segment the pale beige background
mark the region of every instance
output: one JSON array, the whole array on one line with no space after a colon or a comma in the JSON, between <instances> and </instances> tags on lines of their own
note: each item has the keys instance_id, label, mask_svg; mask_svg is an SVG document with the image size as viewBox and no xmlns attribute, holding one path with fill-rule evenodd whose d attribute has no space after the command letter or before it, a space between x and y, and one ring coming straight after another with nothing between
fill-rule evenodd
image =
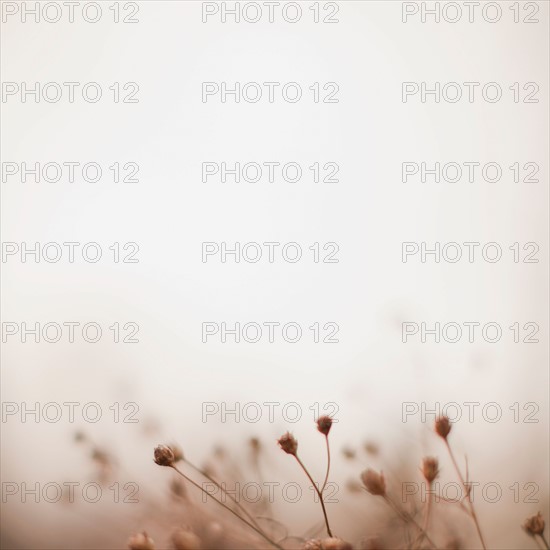
<instances>
[{"instance_id":1,"label":"pale beige background","mask_svg":"<svg viewBox=\"0 0 550 550\"><path fill-rule=\"evenodd\" d=\"M139 82L139 104L22 103L12 98L2 105L2 161L54 161L139 162L141 183L2 183L2 241L20 241L138 242L139 264L23 263L11 259L2 266L2 321L97 321L106 328L115 321L140 324L140 344L87 343L23 344L12 338L2 349L2 401L97 401L107 412L104 422L80 425L131 469L120 481L163 478L151 465L151 449L160 436L140 433L148 418L162 424L162 438L179 440L195 459L207 456L217 441L236 449L247 436L258 433L269 444L288 427L301 439L305 459L316 460L319 442L311 427L310 404L332 402L339 404L335 448L369 439L379 442L390 461L394 451L414 465L427 449L441 455L443 450L417 418L404 425L401 418L402 401L500 403L507 416L497 424L460 422L455 431L458 450L467 453L476 479L503 485L534 480L540 485L540 504L513 504L509 495L499 505L479 503L488 536L494 548L516 548L527 540L517 524L539 509L548 514L548 78L548 2L540 2L539 25L513 24L506 1L501 23L402 24L400 2L340 2L339 24L201 24L200 2L140 2L139 25L114 25L106 18L98 23L23 24L16 19L2 25L2 81L56 81ZM75 425L10 421L2 425L2 480L55 481L88 479L89 466L71 440ZM71 512L12 500L4 505L3 532L26 548L78 547L92 515L105 512L98 505ZM202 241L258 241L339 242L339 264L201 264ZM339 184L201 184L201 161L339 162ZM340 324L339 345L289 344L201 344L202 321L298 321L304 329L315 321ZM338 82L340 89L338 105L200 102L202 81L257 81ZM498 241L505 249L514 242L537 241L539 264L496 263L425 264L401 262L401 241ZM496 321L506 328L515 322L538 321L540 344L512 344L508 329L501 343L401 344L401 321ZM539 162L538 184L514 184L506 170L501 183L401 184L401 162L420 161ZM496 104L401 103L402 81L498 81L506 91L513 82L538 82L540 104L514 104L508 97ZM201 402L300 402L305 416L293 427L278 416L274 424L201 422ZM109 422L107 409L114 401L139 403L139 425ZM513 424L508 408L513 403L537 402L539 424ZM111 505L113 514L129 517L107 546L143 524L132 510ZM317 518L317 510L305 505L280 513L292 526L297 517ZM289 475L295 473L273 445L271 460Z\"/></svg>"}]
</instances>

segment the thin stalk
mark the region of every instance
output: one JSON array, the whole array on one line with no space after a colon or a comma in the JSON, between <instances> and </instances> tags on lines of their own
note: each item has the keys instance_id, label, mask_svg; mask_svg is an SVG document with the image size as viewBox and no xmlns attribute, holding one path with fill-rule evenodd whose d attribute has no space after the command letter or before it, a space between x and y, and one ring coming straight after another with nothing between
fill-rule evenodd
<instances>
[{"instance_id":1,"label":"thin stalk","mask_svg":"<svg viewBox=\"0 0 550 550\"><path fill-rule=\"evenodd\" d=\"M470 509L470 514L474 522L476 530L484 550L487 549L481 530L477 516L471 499L470 492L469 488L468 488L459 468L453 452L449 444L447 439L445 439L445 443L454 466L463 487L466 493Z\"/></svg>"},{"instance_id":2,"label":"thin stalk","mask_svg":"<svg viewBox=\"0 0 550 550\"><path fill-rule=\"evenodd\" d=\"M284 550L282 547L272 540L264 533L254 525L242 517L238 514L232 509L202 488L201 486L186 475L174 465L172 464L169 466L172 468L180 475L194 486L200 490L206 495L210 497L219 504L236 517L252 529L274 547L280 550Z\"/></svg>"},{"instance_id":3,"label":"thin stalk","mask_svg":"<svg viewBox=\"0 0 550 550\"><path fill-rule=\"evenodd\" d=\"M247 516L250 521L257 527L260 528L260 527L256 521L246 509L229 493L214 479L206 472L200 469L184 458L183 461L198 473L206 478L217 486L226 496L230 498L242 513Z\"/></svg>"},{"instance_id":4,"label":"thin stalk","mask_svg":"<svg viewBox=\"0 0 550 550\"><path fill-rule=\"evenodd\" d=\"M328 436L326 433L325 437L326 441L327 455L327 468L325 478L322 486L320 490L321 493L323 493L325 488L328 481L329 474L331 462L330 447Z\"/></svg>"},{"instance_id":5,"label":"thin stalk","mask_svg":"<svg viewBox=\"0 0 550 550\"><path fill-rule=\"evenodd\" d=\"M307 469L303 463L300 459L296 453L294 455L297 461L304 471L311 483L314 489L317 493L319 497L322 509L327 530L329 537L334 537L330 529L329 523L325 506L324 500L321 492L309 473Z\"/></svg>"},{"instance_id":6,"label":"thin stalk","mask_svg":"<svg viewBox=\"0 0 550 550\"><path fill-rule=\"evenodd\" d=\"M424 533L427 533L429 526L432 499L431 490L428 493L428 498L425 509L425 513L424 522L422 528L422 532L420 532L414 544L414 547L420 547L421 542L424 537ZM431 488L431 482L430 484L430 490Z\"/></svg>"},{"instance_id":7,"label":"thin stalk","mask_svg":"<svg viewBox=\"0 0 550 550\"><path fill-rule=\"evenodd\" d=\"M539 535L543 542L546 549L550 550L550 546L543 533Z\"/></svg>"}]
</instances>

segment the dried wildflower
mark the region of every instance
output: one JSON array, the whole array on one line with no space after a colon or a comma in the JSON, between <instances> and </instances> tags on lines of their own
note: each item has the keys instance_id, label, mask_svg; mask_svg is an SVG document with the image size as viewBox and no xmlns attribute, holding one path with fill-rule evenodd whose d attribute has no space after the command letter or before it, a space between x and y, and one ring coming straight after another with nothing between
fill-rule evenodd
<instances>
[{"instance_id":1,"label":"dried wildflower","mask_svg":"<svg viewBox=\"0 0 550 550\"><path fill-rule=\"evenodd\" d=\"M155 550L154 541L149 537L145 531L144 532L134 535L128 540L128 548L131 550Z\"/></svg>"},{"instance_id":2,"label":"dried wildflower","mask_svg":"<svg viewBox=\"0 0 550 550\"><path fill-rule=\"evenodd\" d=\"M319 432L326 436L329 434L333 421L331 417L324 415L326 416L320 416L317 420L317 428Z\"/></svg>"},{"instance_id":3,"label":"dried wildflower","mask_svg":"<svg viewBox=\"0 0 550 550\"><path fill-rule=\"evenodd\" d=\"M379 473L371 469L367 469L366 471L362 472L361 477L363 484L369 493L376 496L386 496L386 488L385 479L383 473Z\"/></svg>"},{"instance_id":4,"label":"dried wildflower","mask_svg":"<svg viewBox=\"0 0 550 550\"><path fill-rule=\"evenodd\" d=\"M430 484L438 477L439 473L438 460L433 457L425 457L422 461L422 472L424 477Z\"/></svg>"},{"instance_id":5,"label":"dried wildflower","mask_svg":"<svg viewBox=\"0 0 550 550\"><path fill-rule=\"evenodd\" d=\"M161 466L171 466L176 460L174 453L171 448L165 445L158 445L154 450L154 459L155 463Z\"/></svg>"},{"instance_id":6,"label":"dried wildflower","mask_svg":"<svg viewBox=\"0 0 550 550\"><path fill-rule=\"evenodd\" d=\"M523 528L529 535L533 536L537 535L542 536L544 532L545 527L545 523L541 513L538 511L537 515L527 518L523 524Z\"/></svg>"},{"instance_id":7,"label":"dried wildflower","mask_svg":"<svg viewBox=\"0 0 550 550\"><path fill-rule=\"evenodd\" d=\"M251 437L249 441L250 446L253 452L255 453L259 452L261 448L261 444L258 438L256 437Z\"/></svg>"},{"instance_id":8,"label":"dried wildflower","mask_svg":"<svg viewBox=\"0 0 550 550\"><path fill-rule=\"evenodd\" d=\"M347 446L342 449L342 454L345 458L349 460L353 460L356 456L356 451L349 447Z\"/></svg>"},{"instance_id":9,"label":"dried wildflower","mask_svg":"<svg viewBox=\"0 0 550 550\"><path fill-rule=\"evenodd\" d=\"M373 455L378 455L379 453L379 449L377 444L371 441L368 441L364 443L364 449L366 453Z\"/></svg>"},{"instance_id":10,"label":"dried wildflower","mask_svg":"<svg viewBox=\"0 0 550 550\"><path fill-rule=\"evenodd\" d=\"M199 538L196 534L191 531L186 529L180 528L173 533L171 540L175 550L201 550L201 542Z\"/></svg>"},{"instance_id":11,"label":"dried wildflower","mask_svg":"<svg viewBox=\"0 0 550 550\"><path fill-rule=\"evenodd\" d=\"M278 441L278 443L283 451L289 454L296 456L297 453L298 443L294 436L288 432L282 436Z\"/></svg>"},{"instance_id":12,"label":"dried wildflower","mask_svg":"<svg viewBox=\"0 0 550 550\"><path fill-rule=\"evenodd\" d=\"M450 433L452 425L448 417L444 416L441 416L436 419L435 424L435 430L437 434L441 437L446 440L449 433Z\"/></svg>"}]
</instances>

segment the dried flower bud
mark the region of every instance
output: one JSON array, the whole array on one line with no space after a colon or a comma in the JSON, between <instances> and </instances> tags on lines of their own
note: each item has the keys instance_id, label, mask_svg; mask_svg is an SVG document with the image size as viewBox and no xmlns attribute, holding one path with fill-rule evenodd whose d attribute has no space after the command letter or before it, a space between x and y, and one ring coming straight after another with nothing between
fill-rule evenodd
<instances>
[{"instance_id":1,"label":"dried flower bud","mask_svg":"<svg viewBox=\"0 0 550 550\"><path fill-rule=\"evenodd\" d=\"M173 534L171 539L175 550L201 550L201 542L198 536L194 533L192 531L180 528L176 530Z\"/></svg>"},{"instance_id":2,"label":"dried flower bud","mask_svg":"<svg viewBox=\"0 0 550 550\"><path fill-rule=\"evenodd\" d=\"M543 535L545 527L545 523L541 513L539 511L536 515L526 519L523 525L524 530L531 536L539 535L539 536Z\"/></svg>"},{"instance_id":3,"label":"dried flower bud","mask_svg":"<svg viewBox=\"0 0 550 550\"><path fill-rule=\"evenodd\" d=\"M342 454L345 458L349 460L353 460L356 456L356 451L353 449L347 446L342 449Z\"/></svg>"},{"instance_id":4,"label":"dried flower bud","mask_svg":"<svg viewBox=\"0 0 550 550\"><path fill-rule=\"evenodd\" d=\"M424 477L430 484L438 477L439 473L438 460L433 457L425 457L422 461L422 472Z\"/></svg>"},{"instance_id":5,"label":"dried flower bud","mask_svg":"<svg viewBox=\"0 0 550 550\"><path fill-rule=\"evenodd\" d=\"M324 415L326 416L320 416L317 420L317 428L319 432L326 436L329 434L333 421L331 417Z\"/></svg>"},{"instance_id":6,"label":"dried flower bud","mask_svg":"<svg viewBox=\"0 0 550 550\"><path fill-rule=\"evenodd\" d=\"M249 443L253 451L256 452L260 450L261 446L260 440L256 437L251 437L249 441Z\"/></svg>"},{"instance_id":7,"label":"dried flower bud","mask_svg":"<svg viewBox=\"0 0 550 550\"><path fill-rule=\"evenodd\" d=\"M371 469L367 469L366 471L362 472L361 479L365 487L370 494L377 496L385 496L386 492L386 488L385 479L383 473L379 473Z\"/></svg>"},{"instance_id":8,"label":"dried flower bud","mask_svg":"<svg viewBox=\"0 0 550 550\"><path fill-rule=\"evenodd\" d=\"M296 456L297 453L298 443L294 436L288 432L282 436L278 441L278 443L283 451L289 454Z\"/></svg>"},{"instance_id":9,"label":"dried flower bud","mask_svg":"<svg viewBox=\"0 0 550 550\"><path fill-rule=\"evenodd\" d=\"M161 466L171 466L176 460L174 453L171 448L165 445L158 445L154 450L154 459L155 463Z\"/></svg>"},{"instance_id":10,"label":"dried flower bud","mask_svg":"<svg viewBox=\"0 0 550 550\"><path fill-rule=\"evenodd\" d=\"M379 448L377 444L371 441L368 441L364 443L364 448L365 452L374 456L378 455L379 453Z\"/></svg>"},{"instance_id":11,"label":"dried flower bud","mask_svg":"<svg viewBox=\"0 0 550 550\"><path fill-rule=\"evenodd\" d=\"M144 532L132 536L128 541L128 548L131 550L155 550L154 541L149 537L145 531Z\"/></svg>"},{"instance_id":12,"label":"dried flower bud","mask_svg":"<svg viewBox=\"0 0 550 550\"><path fill-rule=\"evenodd\" d=\"M435 424L435 430L437 434L441 437L446 440L449 433L450 433L452 425L448 417L444 416L441 416L436 419Z\"/></svg>"}]
</instances>

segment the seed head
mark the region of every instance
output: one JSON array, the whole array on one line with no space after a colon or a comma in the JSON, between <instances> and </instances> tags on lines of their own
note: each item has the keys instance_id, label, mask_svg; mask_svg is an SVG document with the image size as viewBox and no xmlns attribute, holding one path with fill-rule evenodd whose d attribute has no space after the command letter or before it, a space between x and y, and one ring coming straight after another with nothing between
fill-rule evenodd
<instances>
[{"instance_id":1,"label":"seed head","mask_svg":"<svg viewBox=\"0 0 550 550\"><path fill-rule=\"evenodd\" d=\"M296 456L297 453L298 443L294 436L288 432L282 436L278 441L278 443L283 451L289 454Z\"/></svg>"},{"instance_id":2,"label":"seed head","mask_svg":"<svg viewBox=\"0 0 550 550\"><path fill-rule=\"evenodd\" d=\"M449 433L450 433L452 426L450 421L447 416L441 416L436 419L435 424L435 430L437 434L441 437L446 440Z\"/></svg>"},{"instance_id":3,"label":"seed head","mask_svg":"<svg viewBox=\"0 0 550 550\"><path fill-rule=\"evenodd\" d=\"M370 494L377 496L385 496L386 492L386 487L385 480L384 476L382 472L379 473L372 469L368 469L361 473L361 479L365 487Z\"/></svg>"},{"instance_id":4,"label":"seed head","mask_svg":"<svg viewBox=\"0 0 550 550\"><path fill-rule=\"evenodd\" d=\"M250 446L253 453L255 454L259 453L261 449L261 445L260 440L256 437L251 437L249 441Z\"/></svg>"},{"instance_id":5,"label":"seed head","mask_svg":"<svg viewBox=\"0 0 550 550\"><path fill-rule=\"evenodd\" d=\"M536 515L526 519L523 525L524 530L531 536L539 535L539 536L543 535L545 527L545 523L541 513L539 511Z\"/></svg>"},{"instance_id":6,"label":"seed head","mask_svg":"<svg viewBox=\"0 0 550 550\"><path fill-rule=\"evenodd\" d=\"M349 460L353 460L356 456L356 452L355 450L347 446L342 449L342 453L345 458Z\"/></svg>"},{"instance_id":7,"label":"seed head","mask_svg":"<svg viewBox=\"0 0 550 550\"><path fill-rule=\"evenodd\" d=\"M326 416L320 416L317 420L317 428L319 432L326 436L329 434L333 421L331 417L324 415Z\"/></svg>"},{"instance_id":8,"label":"seed head","mask_svg":"<svg viewBox=\"0 0 550 550\"><path fill-rule=\"evenodd\" d=\"M164 466L170 466L176 461L176 457L172 449L165 445L158 445L154 450L154 460L157 465Z\"/></svg>"},{"instance_id":9,"label":"seed head","mask_svg":"<svg viewBox=\"0 0 550 550\"><path fill-rule=\"evenodd\" d=\"M424 477L430 484L437 478L439 474L438 461L435 457L424 457L422 463L422 472Z\"/></svg>"},{"instance_id":10,"label":"seed head","mask_svg":"<svg viewBox=\"0 0 550 550\"><path fill-rule=\"evenodd\" d=\"M367 453L375 456L379 454L379 449L378 445L374 442L370 441L368 441L364 443L364 449Z\"/></svg>"},{"instance_id":11,"label":"seed head","mask_svg":"<svg viewBox=\"0 0 550 550\"><path fill-rule=\"evenodd\" d=\"M155 550L154 541L149 537L145 531L144 532L134 535L130 537L127 543L130 550Z\"/></svg>"}]
</instances>

